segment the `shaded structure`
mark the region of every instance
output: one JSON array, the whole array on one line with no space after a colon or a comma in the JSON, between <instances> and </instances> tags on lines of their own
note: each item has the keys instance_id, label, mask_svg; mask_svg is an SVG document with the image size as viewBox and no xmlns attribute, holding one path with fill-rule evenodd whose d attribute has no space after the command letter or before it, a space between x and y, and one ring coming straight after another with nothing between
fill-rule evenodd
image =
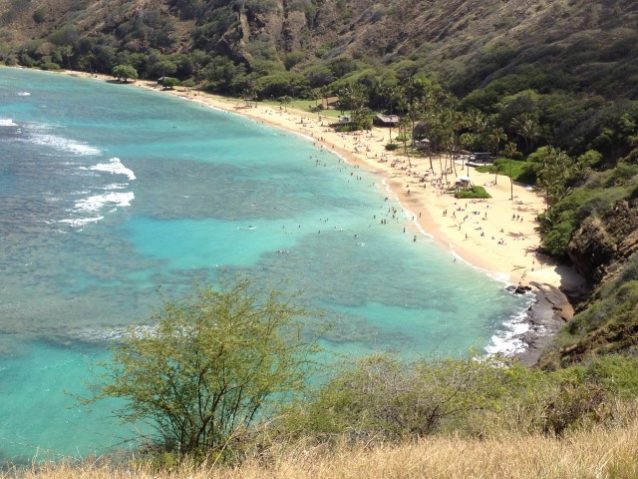
<instances>
[{"instance_id":1,"label":"shaded structure","mask_svg":"<svg viewBox=\"0 0 638 479\"><path fill-rule=\"evenodd\" d=\"M469 161L466 163L471 166L479 166L488 165L493 163L495 158L491 153L487 152L472 152L469 156Z\"/></svg>"},{"instance_id":2,"label":"shaded structure","mask_svg":"<svg viewBox=\"0 0 638 479\"><path fill-rule=\"evenodd\" d=\"M322 98L321 103L321 108L325 110L330 109L334 109L338 106L339 102L339 98L338 96L334 96L332 97L328 97Z\"/></svg>"},{"instance_id":3,"label":"shaded structure","mask_svg":"<svg viewBox=\"0 0 638 479\"><path fill-rule=\"evenodd\" d=\"M400 117L397 115L391 115L377 114L373 119L373 125L381 127L387 127L398 128L400 120Z\"/></svg>"}]
</instances>

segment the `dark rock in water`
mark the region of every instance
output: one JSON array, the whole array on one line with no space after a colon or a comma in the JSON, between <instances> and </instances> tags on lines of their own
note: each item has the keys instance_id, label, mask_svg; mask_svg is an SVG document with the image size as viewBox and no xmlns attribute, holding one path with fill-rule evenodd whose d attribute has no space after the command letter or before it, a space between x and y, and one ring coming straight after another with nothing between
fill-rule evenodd
<instances>
[{"instance_id":1,"label":"dark rock in water","mask_svg":"<svg viewBox=\"0 0 638 479\"><path fill-rule=\"evenodd\" d=\"M509 292L514 293L512 294L522 295L526 294L532 291L532 287L530 286L518 284L517 286L511 285L506 288Z\"/></svg>"},{"instance_id":2,"label":"dark rock in water","mask_svg":"<svg viewBox=\"0 0 638 479\"><path fill-rule=\"evenodd\" d=\"M528 288L535 291L536 300L528 309L528 319L530 330L522 334L517 338L527 345L526 350L516 355L524 365L534 365L538 360L544 348L548 346L554 336L558 333L565 323L573 318L574 310L570 302L563 292L557 288L549 285L532 282Z\"/></svg>"}]
</instances>

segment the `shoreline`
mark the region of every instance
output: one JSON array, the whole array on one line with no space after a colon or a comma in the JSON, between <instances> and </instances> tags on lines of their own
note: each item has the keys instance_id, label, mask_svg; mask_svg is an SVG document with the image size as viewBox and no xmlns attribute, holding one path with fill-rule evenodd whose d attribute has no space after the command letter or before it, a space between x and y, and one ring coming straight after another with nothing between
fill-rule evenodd
<instances>
[{"instance_id":1,"label":"shoreline","mask_svg":"<svg viewBox=\"0 0 638 479\"><path fill-rule=\"evenodd\" d=\"M465 174L465 167L459 162L450 168L446 157L406 157L385 150L389 130L375 127L370 132L337 133L328 125L337 121L321 114L234 99L183 88L165 90L154 82L142 80L127 85L170 95L227 113L234 113L263 124L290 132L313 142L316 147L329 150L347 162L372 174L381 190L398 202L410 224L407 233L429 238L449 252L454 261L460 260L505 284L523 286L534 295L523 322L529 326L525 333L509 337L526 345L524 350L512 353L527 365L535 363L542 349L568 319L566 315L557 315L548 305L548 295L555 297L561 296L566 308L572 307L563 293L577 292L582 286L582 278L571 268L558 265L537 252L540 242L536 218L545 208L545 201L540 195L521 185L514 184L514 200L510 199L510 179L504 176L496 178L492 175L467 168L467 174L475 184L484 186L493 198L485 200L458 200L444 191L457 176ZM108 75L64 70L60 73L69 76L111 82L116 81Z\"/></svg>"},{"instance_id":2,"label":"shoreline","mask_svg":"<svg viewBox=\"0 0 638 479\"><path fill-rule=\"evenodd\" d=\"M130 81L130 86L167 94L225 112L232 113L305 137L318 147L330 150L349 163L360 167L378 178L414 222L414 233L427 235L457 258L505 283L528 285L532 283L546 284L565 291L578 291L582 286L582 278L570 267L560 265L538 252L541 241L536 218L546 207L545 200L537 193L522 185L514 184L514 201L510 199L509 177L499 176L495 185L495 176L464 167L459 161L453 168L458 176L466 172L474 184L484 186L493 198L485 200L458 200L444 192L446 179L453 182L455 177L442 157L433 157L430 169L430 159L423 157L407 157L385 150L389 130L374 126L370 132L338 133L327 125L336 119L306 111L235 99L181 87L171 90L165 90L155 82L144 80ZM59 73L70 76L114 82L114 78L108 75L64 70Z\"/></svg>"},{"instance_id":3,"label":"shoreline","mask_svg":"<svg viewBox=\"0 0 638 479\"><path fill-rule=\"evenodd\" d=\"M234 113L264 124L281 129L306 138L318 147L328 149L349 163L360 167L377 178L379 182L399 203L414 224L414 232L428 237L447 250L453 256L505 283L527 285L534 283L547 284L565 291L576 291L582 287L582 278L570 267L560 265L537 251L540 244L537 217L546 207L544 199L534 191L515 183L513 187L515 200L510 200L510 185L507 176L499 176L496 185L494 175L463 167L459 161L454 168L458 177L466 172L474 184L484 186L492 198L485 200L458 200L443 191L455 177L445 159L438 156L432 158L431 169L429 159L424 157L407 157L385 150L389 129L374 127L369 132L337 133L327 125L336 119L292 108L281 109L271 105L251 102L249 106L242 100L179 87L173 90L165 90L154 82L145 80L129 81L130 86L167 94L228 113ZM108 75L66 70L56 72L74 77L114 82L114 78Z\"/></svg>"}]
</instances>

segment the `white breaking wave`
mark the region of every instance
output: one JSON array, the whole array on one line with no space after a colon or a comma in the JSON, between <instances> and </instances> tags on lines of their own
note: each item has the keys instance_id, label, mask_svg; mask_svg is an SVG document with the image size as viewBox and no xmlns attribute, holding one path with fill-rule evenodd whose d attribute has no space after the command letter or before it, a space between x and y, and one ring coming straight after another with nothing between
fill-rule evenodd
<instances>
[{"instance_id":1,"label":"white breaking wave","mask_svg":"<svg viewBox=\"0 0 638 479\"><path fill-rule=\"evenodd\" d=\"M18 92L17 95L21 97L26 97L31 96L31 93L29 92L24 91L22 92Z\"/></svg>"},{"instance_id":2,"label":"white breaking wave","mask_svg":"<svg viewBox=\"0 0 638 479\"><path fill-rule=\"evenodd\" d=\"M527 348L527 344L519 338L531 329L528 318L528 311L529 305L533 302L535 297L531 295L525 307L518 313L514 315L507 321L503 324L503 328L494 335L492 337L489 345L485 347L486 353L490 355L501 354L505 356L512 356L523 351Z\"/></svg>"},{"instance_id":3,"label":"white breaking wave","mask_svg":"<svg viewBox=\"0 0 638 479\"><path fill-rule=\"evenodd\" d=\"M41 134L35 134L30 137L32 143L39 145L46 146L59 150L64 151L83 156L96 155L102 153L99 149L93 146L73 140L53 135Z\"/></svg>"},{"instance_id":4,"label":"white breaking wave","mask_svg":"<svg viewBox=\"0 0 638 479\"><path fill-rule=\"evenodd\" d=\"M118 175L123 175L127 176L130 181L137 179L133 171L122 164L121 160L115 157L108 160L108 163L99 163L96 165L89 167L88 170L93 171L105 172Z\"/></svg>"},{"instance_id":5,"label":"white breaking wave","mask_svg":"<svg viewBox=\"0 0 638 479\"><path fill-rule=\"evenodd\" d=\"M490 344L484 349L489 355L501 354L505 356L510 356L523 351L526 349L526 345L518 336L530 330L529 325L522 322L525 318L519 321L512 320L503 325L508 328L492 336Z\"/></svg>"},{"instance_id":6,"label":"white breaking wave","mask_svg":"<svg viewBox=\"0 0 638 479\"><path fill-rule=\"evenodd\" d=\"M17 127L18 125L11 119L4 118L0 118L0 127Z\"/></svg>"},{"instance_id":7,"label":"white breaking wave","mask_svg":"<svg viewBox=\"0 0 638 479\"><path fill-rule=\"evenodd\" d=\"M60 221L75 227L80 228L88 224L101 221L104 217L98 213L113 213L120 207L129 207L135 198L134 193L129 191L122 191L128 187L128 183L113 183L106 185L103 189L103 193L92 195L76 200L74 211L78 213L90 213L91 217L65 219ZM110 173L109 174L126 176L131 181L136 179L134 172L122 164L120 158L112 158L107 162L98 164L88 167L80 167L80 170ZM75 194L88 194L86 190Z\"/></svg>"},{"instance_id":8,"label":"white breaking wave","mask_svg":"<svg viewBox=\"0 0 638 479\"><path fill-rule=\"evenodd\" d=\"M89 224L98 222L104 219L103 215L99 214L105 207L108 208L107 213L112 213L117 211L118 207L129 207L135 198L134 192L126 192L116 191L126 188L126 184L111 184L104 188L105 193L86 197L75 201L75 207L73 211L79 213L91 213L91 217L69 218L61 220L58 222L67 224L75 228L81 228ZM89 191L74 192L74 194L85 194Z\"/></svg>"},{"instance_id":9,"label":"white breaking wave","mask_svg":"<svg viewBox=\"0 0 638 479\"><path fill-rule=\"evenodd\" d=\"M122 190L127 188L125 187L129 186L126 184L118 183L114 183L104 187L104 190L107 191Z\"/></svg>"},{"instance_id":10,"label":"white breaking wave","mask_svg":"<svg viewBox=\"0 0 638 479\"><path fill-rule=\"evenodd\" d=\"M110 192L104 194L91 196L77 201L75 204L76 209L80 211L93 212L98 211L107 205L118 207L129 207L135 198L134 192Z\"/></svg>"},{"instance_id":11,"label":"white breaking wave","mask_svg":"<svg viewBox=\"0 0 638 479\"><path fill-rule=\"evenodd\" d=\"M98 216L96 217L82 218L70 219L66 219L60 220L60 223L68 224L73 227L82 227L88 224L95 223L100 221L105 218L102 216Z\"/></svg>"}]
</instances>

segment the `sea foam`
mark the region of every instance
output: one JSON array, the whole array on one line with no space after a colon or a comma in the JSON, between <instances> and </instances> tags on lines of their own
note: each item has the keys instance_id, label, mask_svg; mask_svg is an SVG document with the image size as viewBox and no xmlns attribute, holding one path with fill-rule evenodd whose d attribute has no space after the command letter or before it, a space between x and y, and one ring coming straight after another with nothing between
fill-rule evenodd
<instances>
[{"instance_id":1,"label":"sea foam","mask_svg":"<svg viewBox=\"0 0 638 479\"><path fill-rule=\"evenodd\" d=\"M53 135L43 134L35 134L30 137L31 142L35 144L45 146L82 156L88 156L97 155L101 153L99 149L90 145L66 138Z\"/></svg>"},{"instance_id":2,"label":"sea foam","mask_svg":"<svg viewBox=\"0 0 638 479\"><path fill-rule=\"evenodd\" d=\"M105 218L102 216L95 217L69 219L60 220L60 223L64 223L77 228L82 227L88 224L95 223L100 221Z\"/></svg>"},{"instance_id":3,"label":"sea foam","mask_svg":"<svg viewBox=\"0 0 638 479\"><path fill-rule=\"evenodd\" d=\"M114 184L110 184L104 187L104 190L107 191L122 190L127 188L128 184L118 183L112 183Z\"/></svg>"},{"instance_id":4,"label":"sea foam","mask_svg":"<svg viewBox=\"0 0 638 479\"><path fill-rule=\"evenodd\" d=\"M512 356L525 350L528 346L520 338L531 329L528 319L528 307L534 300L534 296L530 295L529 300L525 306L518 312L511 316L509 320L503 323L502 329L492 336L489 344L485 348L486 353L490 355L501 354L505 356Z\"/></svg>"},{"instance_id":5,"label":"sea foam","mask_svg":"<svg viewBox=\"0 0 638 479\"><path fill-rule=\"evenodd\" d=\"M12 119L8 118L0 118L0 127L16 127L18 126Z\"/></svg>"},{"instance_id":6,"label":"sea foam","mask_svg":"<svg viewBox=\"0 0 638 479\"><path fill-rule=\"evenodd\" d=\"M107 163L99 163L86 169L93 171L105 172L118 175L122 175L127 176L130 181L132 181L136 179L134 172L130 169L123 165L120 159L116 157L109 159Z\"/></svg>"},{"instance_id":7,"label":"sea foam","mask_svg":"<svg viewBox=\"0 0 638 479\"><path fill-rule=\"evenodd\" d=\"M107 205L118 207L129 207L135 198L134 192L110 192L104 194L91 196L77 201L75 204L77 211L94 212L98 211L102 208Z\"/></svg>"}]
</instances>

